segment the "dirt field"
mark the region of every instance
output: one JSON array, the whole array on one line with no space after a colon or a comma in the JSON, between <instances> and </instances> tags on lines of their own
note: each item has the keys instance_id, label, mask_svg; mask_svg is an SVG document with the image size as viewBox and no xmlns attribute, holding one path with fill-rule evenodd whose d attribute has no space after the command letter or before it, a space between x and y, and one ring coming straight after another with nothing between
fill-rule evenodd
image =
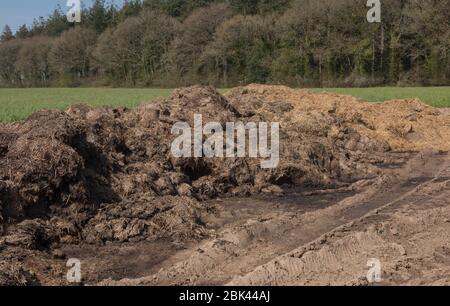
<instances>
[{"instance_id":1,"label":"dirt field","mask_svg":"<svg viewBox=\"0 0 450 306\"><path fill-rule=\"evenodd\" d=\"M66 284L67 258L81 259L83 282L90 285L223 285L300 285L321 284L370 285L366 279L368 259L375 258L381 262L382 284L448 285L450 281L450 148L450 116L447 110L435 109L416 100L402 100L372 104L336 94L316 94L284 87L251 85L229 91L223 96L210 87L193 87L177 90L168 98L130 110L76 106L67 110L35 113L24 122L0 125L0 285ZM281 122L280 163L276 169L260 169L259 160L249 158L223 159L173 158L170 153L172 124L180 120L192 123L193 114L203 114L204 121Z\"/></svg>"}]
</instances>

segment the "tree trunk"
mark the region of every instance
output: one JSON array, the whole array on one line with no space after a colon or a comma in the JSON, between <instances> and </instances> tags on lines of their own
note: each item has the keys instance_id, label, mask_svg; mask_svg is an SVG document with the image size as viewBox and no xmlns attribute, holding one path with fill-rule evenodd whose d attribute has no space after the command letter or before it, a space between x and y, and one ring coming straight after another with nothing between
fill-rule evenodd
<instances>
[{"instance_id":1,"label":"tree trunk","mask_svg":"<svg viewBox=\"0 0 450 306\"><path fill-rule=\"evenodd\" d=\"M375 42L375 35L373 35L372 44L372 58L371 73L371 77L372 85L374 84L375 80L375 61L376 57Z\"/></svg>"}]
</instances>

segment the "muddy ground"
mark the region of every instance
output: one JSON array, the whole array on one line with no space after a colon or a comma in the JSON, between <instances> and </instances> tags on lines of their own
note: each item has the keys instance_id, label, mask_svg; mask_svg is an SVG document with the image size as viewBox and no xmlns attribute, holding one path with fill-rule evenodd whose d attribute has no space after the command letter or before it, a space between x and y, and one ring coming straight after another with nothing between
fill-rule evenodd
<instances>
[{"instance_id":1,"label":"muddy ground","mask_svg":"<svg viewBox=\"0 0 450 306\"><path fill-rule=\"evenodd\" d=\"M66 285L67 259L81 259L83 285L174 285L183 284L288 285L327 284L367 285L367 261L374 257L381 262L382 284L449 284L450 280L450 143L450 114L414 100L391 101L381 104L370 104L350 97L331 94L318 94L276 86L252 85L231 90L222 96L214 88L198 86L176 90L169 98L143 104L135 109L92 109L84 105L74 106L66 111L46 111L35 113L23 122L0 125L0 285ZM172 125L180 120L192 123L194 114L202 114L204 122L280 122L280 163L276 169L262 169L258 158L174 158L170 152Z\"/></svg>"}]
</instances>

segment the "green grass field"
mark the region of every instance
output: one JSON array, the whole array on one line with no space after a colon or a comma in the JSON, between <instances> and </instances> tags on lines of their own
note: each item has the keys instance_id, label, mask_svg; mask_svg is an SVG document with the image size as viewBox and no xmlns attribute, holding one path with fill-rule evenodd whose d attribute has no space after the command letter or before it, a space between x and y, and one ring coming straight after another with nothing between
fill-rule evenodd
<instances>
[{"instance_id":1,"label":"green grass field","mask_svg":"<svg viewBox=\"0 0 450 306\"><path fill-rule=\"evenodd\" d=\"M0 89L0 122L11 122L20 120L25 118L35 111L45 109L64 109L73 104L86 103L92 106L120 106L133 107L140 104L141 102L150 101L158 97L166 97L171 93L172 89L123 89L101 88L40 88L38 89ZM418 98L431 105L438 107L450 107L450 87L416 88L384 88L320 89L313 89L314 92L320 92L327 91L351 95L372 102L381 102L386 100L404 98Z\"/></svg>"},{"instance_id":2,"label":"green grass field","mask_svg":"<svg viewBox=\"0 0 450 306\"><path fill-rule=\"evenodd\" d=\"M173 91L170 89L130 89L96 88L34 88L32 89L0 89L0 122L11 122L20 120L25 118L36 111L44 109L65 109L69 106L75 104L85 103L92 106L120 106L133 107L138 105L142 102L151 101L158 97L166 97Z\"/></svg>"}]
</instances>

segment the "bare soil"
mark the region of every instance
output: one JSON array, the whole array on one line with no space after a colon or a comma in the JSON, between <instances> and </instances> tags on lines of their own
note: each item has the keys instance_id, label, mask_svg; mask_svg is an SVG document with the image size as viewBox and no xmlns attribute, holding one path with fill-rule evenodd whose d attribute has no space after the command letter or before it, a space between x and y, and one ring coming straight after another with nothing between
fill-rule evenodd
<instances>
[{"instance_id":1,"label":"bare soil","mask_svg":"<svg viewBox=\"0 0 450 306\"><path fill-rule=\"evenodd\" d=\"M391 101L376 105L333 94L312 94L307 91L275 86L251 85L231 90L223 96L210 87L193 87L176 90L171 97L133 109L90 108L83 105L72 107L65 112L47 111L36 113L23 122L0 125L0 285L66 285L67 258L79 258L82 262L83 283L91 285L184 285L188 284L287 285L326 284L368 285L366 277L368 258L377 258L382 262L383 284L450 284L450 156L450 115L415 100ZM191 122L196 113L202 114L204 121L233 122L277 121L281 123L280 162L278 169L260 169L259 158L216 159L174 158L170 155L171 127L177 120Z\"/></svg>"}]
</instances>

